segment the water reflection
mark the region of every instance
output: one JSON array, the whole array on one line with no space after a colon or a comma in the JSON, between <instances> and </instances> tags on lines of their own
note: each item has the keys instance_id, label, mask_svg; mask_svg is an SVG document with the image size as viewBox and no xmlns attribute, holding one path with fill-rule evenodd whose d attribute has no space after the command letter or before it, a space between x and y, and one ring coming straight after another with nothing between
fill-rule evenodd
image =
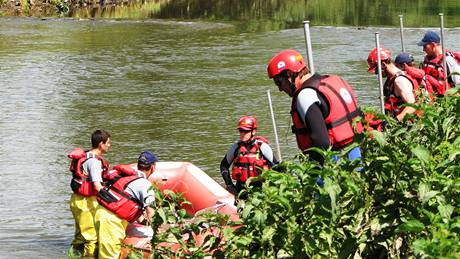
<instances>
[{"instance_id":1,"label":"water reflection","mask_svg":"<svg viewBox=\"0 0 460 259\"><path fill-rule=\"evenodd\" d=\"M241 31L259 31L276 30L290 28L297 28L301 25L303 20L311 20L313 25L382 26L399 26L399 14L404 15L404 22L407 27L439 27L439 20L438 13L444 12L447 27L453 27L460 26L460 2L456 0L433 1L429 0L401 0L396 2L392 1L364 0L277 0L273 1L257 0L242 0L238 1L218 0L214 1L202 0L152 0L141 4L136 3L127 6L109 7L104 8L90 7L72 11L71 15L77 17L133 18L161 18L184 19L200 19L235 22Z\"/></svg>"}]
</instances>

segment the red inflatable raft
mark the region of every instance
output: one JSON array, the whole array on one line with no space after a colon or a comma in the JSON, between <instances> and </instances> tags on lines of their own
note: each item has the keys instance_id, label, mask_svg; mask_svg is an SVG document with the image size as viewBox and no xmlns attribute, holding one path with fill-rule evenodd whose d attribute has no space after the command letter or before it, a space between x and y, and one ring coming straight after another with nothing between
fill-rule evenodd
<instances>
[{"instance_id":1,"label":"red inflatable raft","mask_svg":"<svg viewBox=\"0 0 460 259\"><path fill-rule=\"evenodd\" d=\"M158 185L161 191L170 190L176 193L182 193L183 197L191 203L191 205L186 205L185 209L191 215L195 215L198 211L205 210L210 210L215 212L229 215L231 220L239 220L234 202L235 200L234 195L230 193L224 188L210 177L203 171L189 162L158 162L154 173L149 177L149 181ZM150 249L150 241L153 233L150 226L143 226L139 224L133 223L128 226L127 232L127 236L123 242L127 245L131 245L137 248L145 251L145 255L148 256ZM122 259L128 254L125 248L122 252Z\"/></svg>"}]
</instances>

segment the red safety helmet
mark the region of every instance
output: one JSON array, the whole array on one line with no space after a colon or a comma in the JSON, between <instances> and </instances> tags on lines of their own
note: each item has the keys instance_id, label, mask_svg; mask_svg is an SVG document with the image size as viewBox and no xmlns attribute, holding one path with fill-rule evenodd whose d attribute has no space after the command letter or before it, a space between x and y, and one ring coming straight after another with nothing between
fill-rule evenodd
<instances>
[{"instance_id":1,"label":"red safety helmet","mask_svg":"<svg viewBox=\"0 0 460 259\"><path fill-rule=\"evenodd\" d=\"M237 129L248 130L252 130L257 128L257 122L255 118L251 116L245 116L240 118Z\"/></svg>"},{"instance_id":2,"label":"red safety helmet","mask_svg":"<svg viewBox=\"0 0 460 259\"><path fill-rule=\"evenodd\" d=\"M367 57L368 68L368 72L372 73L375 72L375 68L376 70L378 60L377 55L377 48L373 48L370 52L368 58ZM390 51L386 49L381 47L380 50L380 57L381 61L386 61L391 60L391 53Z\"/></svg>"},{"instance_id":3,"label":"red safety helmet","mask_svg":"<svg viewBox=\"0 0 460 259\"><path fill-rule=\"evenodd\" d=\"M285 70L289 70L295 73L299 72L306 66L303 58L300 53L294 50L283 50L274 56L270 61L268 65L267 70L269 78L273 78Z\"/></svg>"}]
</instances>

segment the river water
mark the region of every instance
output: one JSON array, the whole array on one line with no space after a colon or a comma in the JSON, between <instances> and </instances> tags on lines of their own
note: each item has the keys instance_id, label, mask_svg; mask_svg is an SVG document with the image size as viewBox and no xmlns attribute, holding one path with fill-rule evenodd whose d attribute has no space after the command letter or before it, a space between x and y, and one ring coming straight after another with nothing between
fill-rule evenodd
<instances>
[{"instance_id":1,"label":"river water","mask_svg":"<svg viewBox=\"0 0 460 259\"><path fill-rule=\"evenodd\" d=\"M271 90L283 159L293 159L297 152L294 139L289 129L289 97L279 92L266 75L266 65L271 56L284 48L294 48L305 54L303 29L256 32L244 32L231 23L185 22L154 20L136 21L53 19L18 19L2 18L0 25L0 258L65 258L74 230L72 217L68 204L70 194L67 152L76 147L89 147L91 134L96 128L111 131L113 144L106 157L113 164L134 162L139 152L146 149L154 151L162 161L190 161L204 170L220 183L219 164L227 149L238 137L235 126L239 116L255 115L259 122L259 133L274 142L266 91ZM379 30L382 44L396 53L400 51L399 28L312 27L311 31L316 69L320 73L339 74L354 86L360 105L378 106L378 90L376 76L366 73L366 56L374 44L374 32ZM420 61L423 53L415 44L426 29L405 29L406 48ZM446 29L446 47L459 50L460 28Z\"/></svg>"}]
</instances>

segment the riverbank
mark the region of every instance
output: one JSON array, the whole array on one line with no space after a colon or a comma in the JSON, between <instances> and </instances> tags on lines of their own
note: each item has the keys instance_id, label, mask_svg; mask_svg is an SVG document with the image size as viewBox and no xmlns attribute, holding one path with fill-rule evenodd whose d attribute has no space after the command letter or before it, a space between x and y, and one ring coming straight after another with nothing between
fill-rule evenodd
<instances>
[{"instance_id":1,"label":"riverbank","mask_svg":"<svg viewBox=\"0 0 460 259\"><path fill-rule=\"evenodd\" d=\"M91 13L95 13L101 10L109 10L118 7L122 7L134 5L142 5L147 2L144 0L0 0L0 16L27 17L70 17L79 16L78 14L82 12L87 13L91 16Z\"/></svg>"}]
</instances>

